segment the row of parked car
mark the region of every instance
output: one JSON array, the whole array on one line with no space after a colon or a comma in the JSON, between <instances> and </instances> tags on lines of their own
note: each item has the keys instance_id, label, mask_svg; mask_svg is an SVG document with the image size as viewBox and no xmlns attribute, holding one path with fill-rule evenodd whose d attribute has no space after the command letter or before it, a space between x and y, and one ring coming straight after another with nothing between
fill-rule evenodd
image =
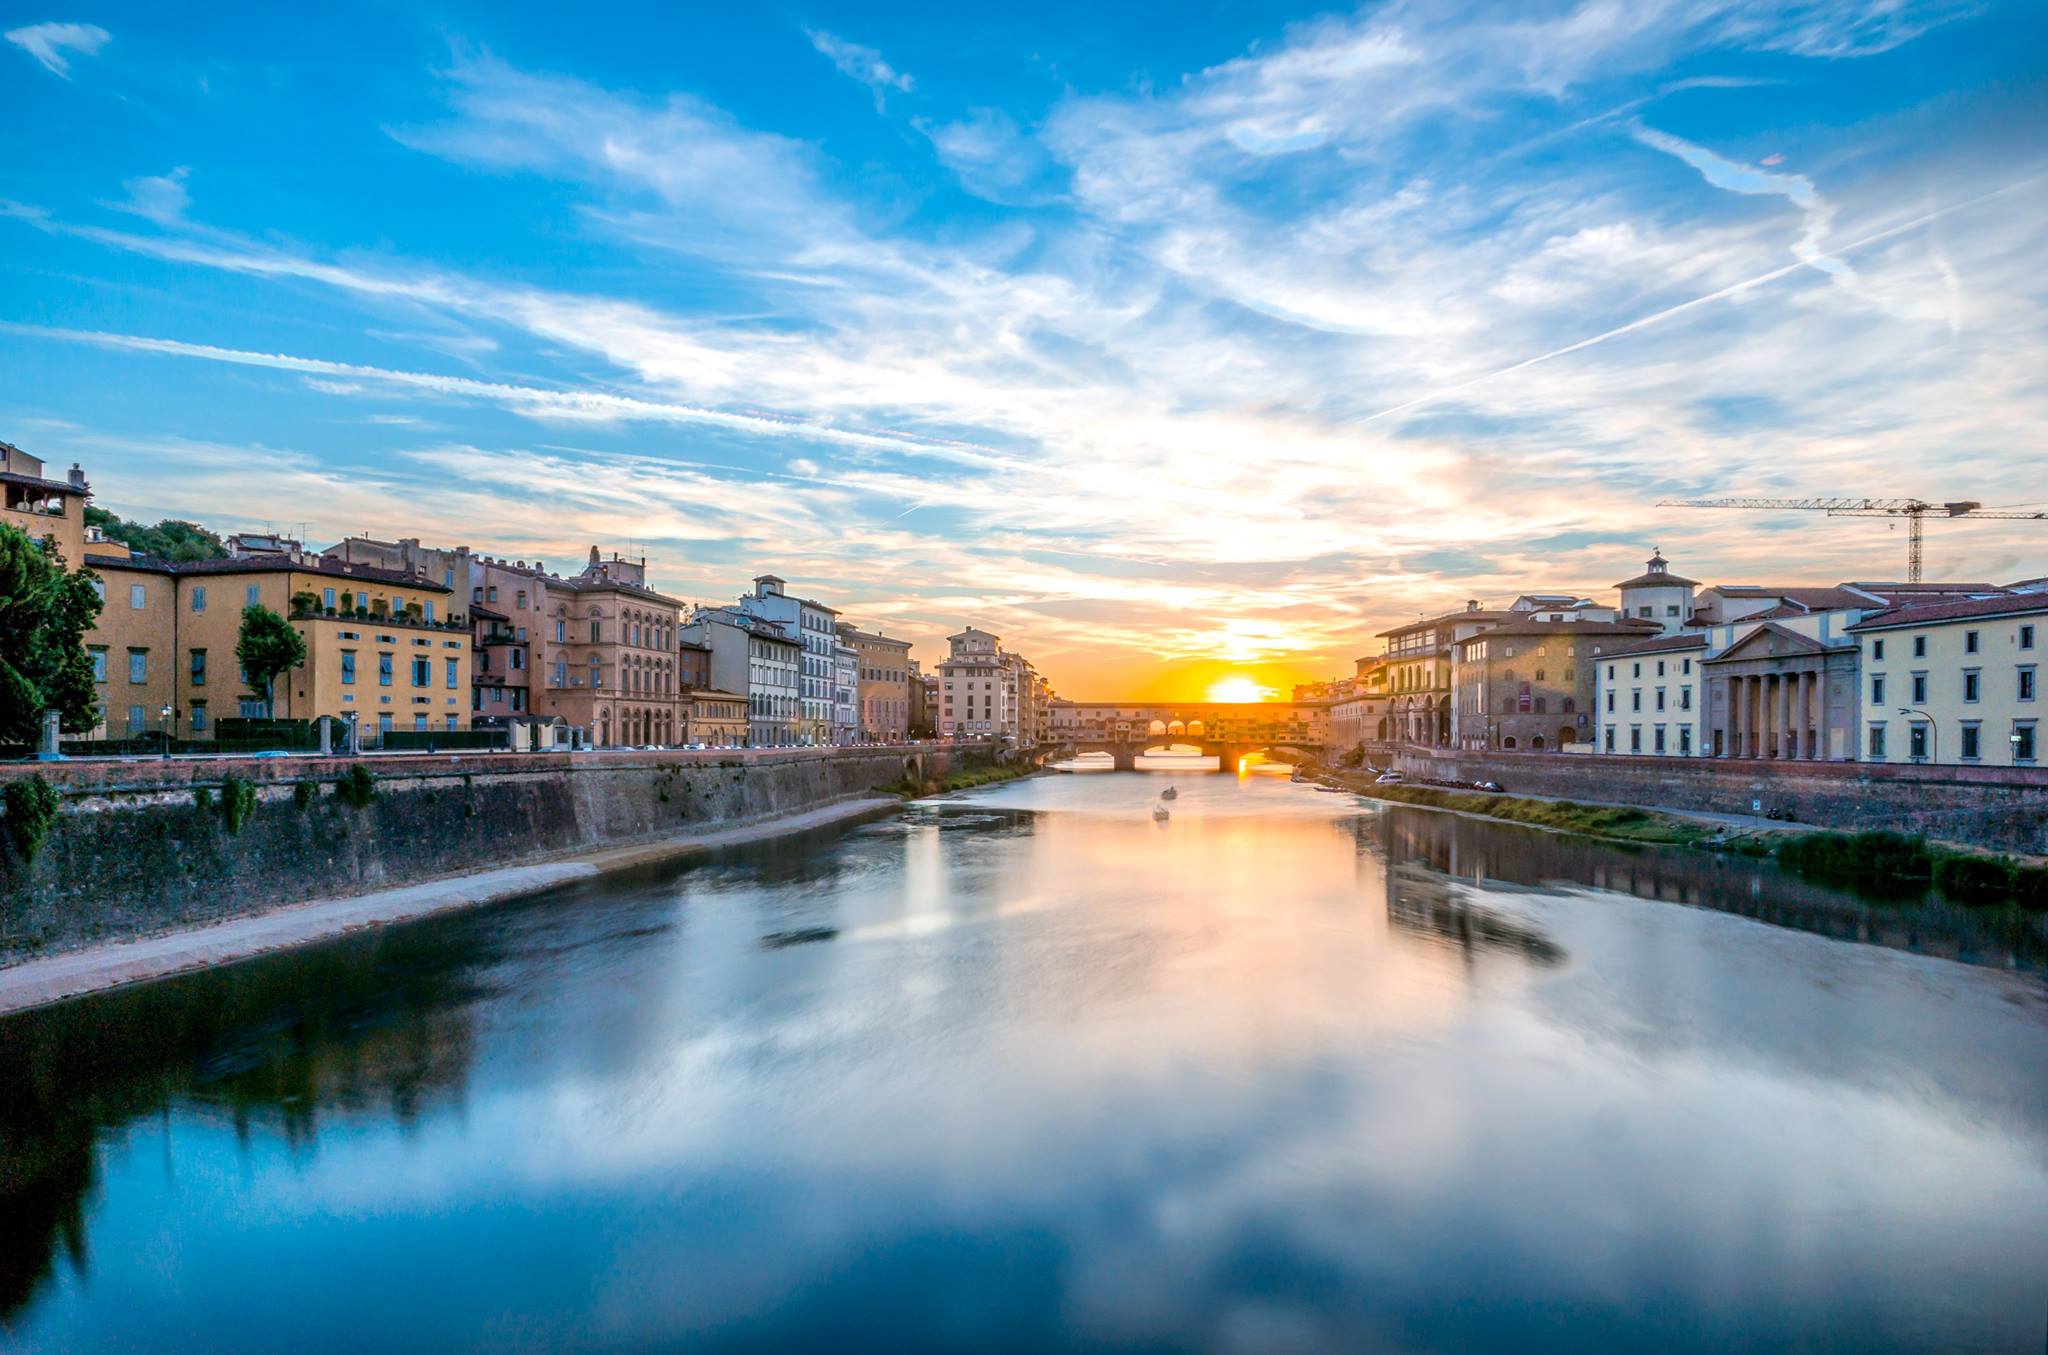
<instances>
[{"instance_id":1,"label":"row of parked car","mask_svg":"<svg viewBox=\"0 0 2048 1355\"><path fill-rule=\"evenodd\" d=\"M1465 781L1438 777L1419 777L1412 780L1400 771L1390 770L1375 777L1375 784L1386 785L1413 784L1459 790L1473 790L1491 793L1505 793L1505 787L1496 781L1488 780Z\"/></svg>"}]
</instances>

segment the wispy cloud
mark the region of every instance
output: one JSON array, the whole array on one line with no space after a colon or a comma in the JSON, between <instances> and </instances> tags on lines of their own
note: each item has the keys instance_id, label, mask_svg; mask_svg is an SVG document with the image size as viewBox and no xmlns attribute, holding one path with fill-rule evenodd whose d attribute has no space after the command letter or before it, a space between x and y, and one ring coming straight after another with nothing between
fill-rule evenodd
<instances>
[{"instance_id":1,"label":"wispy cloud","mask_svg":"<svg viewBox=\"0 0 2048 1355\"><path fill-rule=\"evenodd\" d=\"M882 111L887 92L911 93L915 87L912 76L893 67L876 49L850 42L819 29L805 29L806 34L815 49L833 63L840 72L869 87L873 94L877 111Z\"/></svg>"},{"instance_id":2,"label":"wispy cloud","mask_svg":"<svg viewBox=\"0 0 2048 1355\"><path fill-rule=\"evenodd\" d=\"M4 34L6 40L20 47L52 73L64 79L70 79L70 65L66 53L95 56L110 39L110 34L104 29L92 24L63 22L46 22L12 29Z\"/></svg>"}]
</instances>

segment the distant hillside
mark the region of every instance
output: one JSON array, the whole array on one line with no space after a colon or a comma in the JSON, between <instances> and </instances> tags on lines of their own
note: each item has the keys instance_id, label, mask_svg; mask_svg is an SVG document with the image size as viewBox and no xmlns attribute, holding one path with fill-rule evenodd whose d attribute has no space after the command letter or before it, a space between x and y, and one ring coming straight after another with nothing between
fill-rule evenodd
<instances>
[{"instance_id":1,"label":"distant hillside","mask_svg":"<svg viewBox=\"0 0 2048 1355\"><path fill-rule=\"evenodd\" d=\"M85 520L88 527L97 527L110 539L126 545L132 550L179 562L226 558L227 551L221 537L200 525L185 520L165 519L152 526L127 521L106 510L87 506Z\"/></svg>"}]
</instances>

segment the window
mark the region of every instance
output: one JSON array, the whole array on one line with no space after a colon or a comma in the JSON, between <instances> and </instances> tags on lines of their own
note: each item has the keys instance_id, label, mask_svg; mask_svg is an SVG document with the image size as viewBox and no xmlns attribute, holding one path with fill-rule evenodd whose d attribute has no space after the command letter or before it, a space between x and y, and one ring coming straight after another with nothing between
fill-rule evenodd
<instances>
[{"instance_id":1,"label":"window","mask_svg":"<svg viewBox=\"0 0 2048 1355\"><path fill-rule=\"evenodd\" d=\"M1966 670L1963 674L1963 699L1965 703L1975 703L1979 701L1981 688L1981 676L1979 670Z\"/></svg>"},{"instance_id":2,"label":"window","mask_svg":"<svg viewBox=\"0 0 2048 1355\"><path fill-rule=\"evenodd\" d=\"M94 682L104 683L107 679L107 654L104 648L94 647L90 652Z\"/></svg>"},{"instance_id":3,"label":"window","mask_svg":"<svg viewBox=\"0 0 2048 1355\"><path fill-rule=\"evenodd\" d=\"M1692 691L1690 686L1681 686L1680 693L1679 709L1688 711L1692 709Z\"/></svg>"},{"instance_id":4,"label":"window","mask_svg":"<svg viewBox=\"0 0 2048 1355\"><path fill-rule=\"evenodd\" d=\"M1656 674L1660 677L1665 676L1666 672L1666 665L1665 661L1659 660L1656 664Z\"/></svg>"},{"instance_id":5,"label":"window","mask_svg":"<svg viewBox=\"0 0 2048 1355\"><path fill-rule=\"evenodd\" d=\"M131 649L128 651L129 665L129 680L133 685L147 682L147 650Z\"/></svg>"},{"instance_id":6,"label":"window","mask_svg":"<svg viewBox=\"0 0 2048 1355\"><path fill-rule=\"evenodd\" d=\"M457 690L459 683L459 661L453 658L445 659L445 685L448 690Z\"/></svg>"},{"instance_id":7,"label":"window","mask_svg":"<svg viewBox=\"0 0 2048 1355\"><path fill-rule=\"evenodd\" d=\"M429 687L431 683L431 660L423 657L415 657L411 664L411 685L415 687Z\"/></svg>"},{"instance_id":8,"label":"window","mask_svg":"<svg viewBox=\"0 0 2048 1355\"><path fill-rule=\"evenodd\" d=\"M423 614L424 620L430 623L435 622L435 602L430 599L423 602Z\"/></svg>"},{"instance_id":9,"label":"window","mask_svg":"<svg viewBox=\"0 0 2048 1355\"><path fill-rule=\"evenodd\" d=\"M2036 699L2037 684L2036 679L2036 669L2030 666L2017 669L2017 699L2021 701L2032 701Z\"/></svg>"},{"instance_id":10,"label":"window","mask_svg":"<svg viewBox=\"0 0 2048 1355\"><path fill-rule=\"evenodd\" d=\"M190 602L191 610L195 613L204 613L207 608L206 588L202 586L194 586L190 594Z\"/></svg>"},{"instance_id":11,"label":"window","mask_svg":"<svg viewBox=\"0 0 2048 1355\"><path fill-rule=\"evenodd\" d=\"M2033 762L2036 758L2036 725L2033 721L2015 722L2011 743L2014 760L2018 762Z\"/></svg>"},{"instance_id":12,"label":"window","mask_svg":"<svg viewBox=\"0 0 2048 1355\"><path fill-rule=\"evenodd\" d=\"M337 605L337 592L333 587L325 587L322 591L322 605L325 610L334 610Z\"/></svg>"},{"instance_id":13,"label":"window","mask_svg":"<svg viewBox=\"0 0 2048 1355\"><path fill-rule=\"evenodd\" d=\"M136 584L130 587L129 594L131 610L143 610L146 605L146 588L142 585Z\"/></svg>"},{"instance_id":14,"label":"window","mask_svg":"<svg viewBox=\"0 0 2048 1355\"><path fill-rule=\"evenodd\" d=\"M1913 637L1913 657L1925 657L1927 652L1927 636L1922 635Z\"/></svg>"},{"instance_id":15,"label":"window","mask_svg":"<svg viewBox=\"0 0 2048 1355\"><path fill-rule=\"evenodd\" d=\"M1666 693L1664 688L1660 687L1655 691L1655 709L1662 712L1666 707Z\"/></svg>"},{"instance_id":16,"label":"window","mask_svg":"<svg viewBox=\"0 0 2048 1355\"><path fill-rule=\"evenodd\" d=\"M190 729L194 734L204 732L207 728L208 709L206 701L195 701L191 704Z\"/></svg>"},{"instance_id":17,"label":"window","mask_svg":"<svg viewBox=\"0 0 2048 1355\"><path fill-rule=\"evenodd\" d=\"M414 728L415 732L426 732L428 725L428 716L423 713L416 713L414 716Z\"/></svg>"},{"instance_id":18,"label":"window","mask_svg":"<svg viewBox=\"0 0 2048 1355\"><path fill-rule=\"evenodd\" d=\"M147 718L144 706L137 704L132 704L128 709L128 726L131 732L136 733L143 731L146 727Z\"/></svg>"},{"instance_id":19,"label":"window","mask_svg":"<svg viewBox=\"0 0 2048 1355\"><path fill-rule=\"evenodd\" d=\"M1971 654L1979 652L1979 631L1972 630L1965 633L1965 652Z\"/></svg>"},{"instance_id":20,"label":"window","mask_svg":"<svg viewBox=\"0 0 2048 1355\"><path fill-rule=\"evenodd\" d=\"M195 648L190 651L189 662L189 683L194 686L205 686L207 674L207 653L205 649Z\"/></svg>"},{"instance_id":21,"label":"window","mask_svg":"<svg viewBox=\"0 0 2048 1355\"><path fill-rule=\"evenodd\" d=\"M1923 722L1914 722L1909 727L1909 757L1916 760L1924 760L1928 756L1929 738L1928 725Z\"/></svg>"},{"instance_id":22,"label":"window","mask_svg":"<svg viewBox=\"0 0 2048 1355\"><path fill-rule=\"evenodd\" d=\"M1639 688L1632 691L1632 710L1639 711L1642 709L1642 694Z\"/></svg>"},{"instance_id":23,"label":"window","mask_svg":"<svg viewBox=\"0 0 2048 1355\"><path fill-rule=\"evenodd\" d=\"M2035 626L2031 624L2019 626L2018 635L2018 647L2023 650L2032 650L2035 646Z\"/></svg>"},{"instance_id":24,"label":"window","mask_svg":"<svg viewBox=\"0 0 2048 1355\"><path fill-rule=\"evenodd\" d=\"M1606 752L1611 753L1616 752L1616 731L1614 726L1610 725L1604 728L1604 747Z\"/></svg>"},{"instance_id":25,"label":"window","mask_svg":"<svg viewBox=\"0 0 2048 1355\"><path fill-rule=\"evenodd\" d=\"M1663 754L1666 750L1666 726L1659 725L1654 728L1653 751L1658 754Z\"/></svg>"},{"instance_id":26,"label":"window","mask_svg":"<svg viewBox=\"0 0 2048 1355\"><path fill-rule=\"evenodd\" d=\"M391 732L393 727L393 716L389 711L379 713L378 724L380 734Z\"/></svg>"},{"instance_id":27,"label":"window","mask_svg":"<svg viewBox=\"0 0 2048 1355\"><path fill-rule=\"evenodd\" d=\"M1928 698L1927 674L1923 673L1913 673L1911 677L1911 701L1917 705L1925 702Z\"/></svg>"},{"instance_id":28,"label":"window","mask_svg":"<svg viewBox=\"0 0 2048 1355\"><path fill-rule=\"evenodd\" d=\"M1975 722L1966 722L1961 728L1961 759L1968 761L1978 760L1981 755L1981 726Z\"/></svg>"},{"instance_id":29,"label":"window","mask_svg":"<svg viewBox=\"0 0 2048 1355\"><path fill-rule=\"evenodd\" d=\"M445 721L445 728L447 732L455 732L458 727L458 717L451 713L446 716Z\"/></svg>"},{"instance_id":30,"label":"window","mask_svg":"<svg viewBox=\"0 0 2048 1355\"><path fill-rule=\"evenodd\" d=\"M1639 661L1632 664L1632 676L1638 678L1642 677L1642 666Z\"/></svg>"},{"instance_id":31,"label":"window","mask_svg":"<svg viewBox=\"0 0 2048 1355\"><path fill-rule=\"evenodd\" d=\"M488 601L494 603L498 600L498 591L497 586L493 585L488 587L486 596Z\"/></svg>"},{"instance_id":32,"label":"window","mask_svg":"<svg viewBox=\"0 0 2048 1355\"><path fill-rule=\"evenodd\" d=\"M1677 617L1679 614L1679 607L1674 604L1667 604L1665 608L1665 615L1668 617Z\"/></svg>"},{"instance_id":33,"label":"window","mask_svg":"<svg viewBox=\"0 0 2048 1355\"><path fill-rule=\"evenodd\" d=\"M565 622L561 620L557 620L555 624L555 639L557 643L566 643Z\"/></svg>"},{"instance_id":34,"label":"window","mask_svg":"<svg viewBox=\"0 0 2048 1355\"><path fill-rule=\"evenodd\" d=\"M380 653L378 657L379 669L379 685L387 687L393 685L394 657L391 653Z\"/></svg>"},{"instance_id":35,"label":"window","mask_svg":"<svg viewBox=\"0 0 2048 1355\"><path fill-rule=\"evenodd\" d=\"M1682 673L1689 675L1692 670L1692 660L1688 657L1682 660L1682 665L1681 669Z\"/></svg>"},{"instance_id":36,"label":"window","mask_svg":"<svg viewBox=\"0 0 2048 1355\"><path fill-rule=\"evenodd\" d=\"M1639 754L1642 750L1642 732L1640 726L1631 726L1630 751Z\"/></svg>"},{"instance_id":37,"label":"window","mask_svg":"<svg viewBox=\"0 0 2048 1355\"><path fill-rule=\"evenodd\" d=\"M1871 695L1870 699L1873 705L1881 705L1885 702L1886 678L1885 674L1873 674L1871 680Z\"/></svg>"},{"instance_id":38,"label":"window","mask_svg":"<svg viewBox=\"0 0 2048 1355\"><path fill-rule=\"evenodd\" d=\"M1690 756L1692 752L1692 728L1688 725L1680 725L1678 731L1678 750L1681 756Z\"/></svg>"},{"instance_id":39,"label":"window","mask_svg":"<svg viewBox=\"0 0 2048 1355\"><path fill-rule=\"evenodd\" d=\"M1868 727L1867 756L1869 760L1882 761L1886 756L1886 724L1874 723Z\"/></svg>"},{"instance_id":40,"label":"window","mask_svg":"<svg viewBox=\"0 0 2048 1355\"><path fill-rule=\"evenodd\" d=\"M345 685L354 685L356 681L356 651L341 651L341 682Z\"/></svg>"},{"instance_id":41,"label":"window","mask_svg":"<svg viewBox=\"0 0 2048 1355\"><path fill-rule=\"evenodd\" d=\"M1872 656L1874 660L1883 660L1885 657L1885 642L1882 638L1873 640L1873 651Z\"/></svg>"},{"instance_id":42,"label":"window","mask_svg":"<svg viewBox=\"0 0 2048 1355\"><path fill-rule=\"evenodd\" d=\"M601 622L594 619L590 623L590 638L591 642L596 643L601 641Z\"/></svg>"},{"instance_id":43,"label":"window","mask_svg":"<svg viewBox=\"0 0 2048 1355\"><path fill-rule=\"evenodd\" d=\"M245 606L256 606L260 601L260 586L256 584L251 584L246 587L245 600Z\"/></svg>"}]
</instances>

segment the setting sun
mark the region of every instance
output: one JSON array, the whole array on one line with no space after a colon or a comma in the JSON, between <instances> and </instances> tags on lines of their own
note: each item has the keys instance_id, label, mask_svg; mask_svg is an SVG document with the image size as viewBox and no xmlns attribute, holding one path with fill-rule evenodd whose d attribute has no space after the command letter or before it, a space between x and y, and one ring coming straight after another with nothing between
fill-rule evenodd
<instances>
[{"instance_id":1,"label":"setting sun","mask_svg":"<svg viewBox=\"0 0 2048 1355\"><path fill-rule=\"evenodd\" d=\"M1233 676L1216 681L1209 686L1206 693L1206 700L1217 703L1239 703L1258 702L1270 699L1276 694L1274 689L1262 685L1252 678L1241 676Z\"/></svg>"}]
</instances>

